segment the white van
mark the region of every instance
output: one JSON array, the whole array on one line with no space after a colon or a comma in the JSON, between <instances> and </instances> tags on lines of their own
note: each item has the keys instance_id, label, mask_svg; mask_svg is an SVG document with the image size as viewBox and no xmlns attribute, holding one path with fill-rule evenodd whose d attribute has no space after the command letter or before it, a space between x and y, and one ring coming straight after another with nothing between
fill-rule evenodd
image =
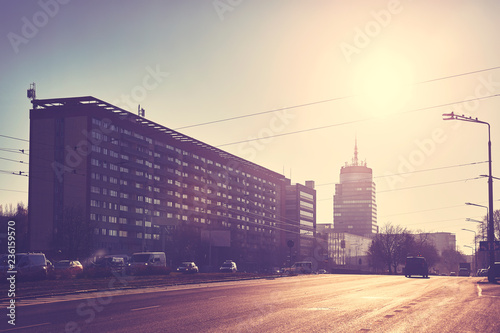
<instances>
[{"instance_id":1,"label":"white van","mask_svg":"<svg viewBox=\"0 0 500 333\"><path fill-rule=\"evenodd\" d=\"M285 273L294 274L311 274L312 272L312 262L308 261L304 261L302 262L297 262L292 265L289 269L285 269Z\"/></svg>"},{"instance_id":2,"label":"white van","mask_svg":"<svg viewBox=\"0 0 500 333\"><path fill-rule=\"evenodd\" d=\"M166 260L166 256L164 252L139 252L132 255L127 266L127 270L128 274L134 275L147 274L170 274L170 269L167 265Z\"/></svg>"}]
</instances>

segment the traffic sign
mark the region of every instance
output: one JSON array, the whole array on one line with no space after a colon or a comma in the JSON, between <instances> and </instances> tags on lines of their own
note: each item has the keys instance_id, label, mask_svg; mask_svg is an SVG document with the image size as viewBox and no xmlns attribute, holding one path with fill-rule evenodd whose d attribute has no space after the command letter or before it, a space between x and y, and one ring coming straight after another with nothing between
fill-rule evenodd
<instances>
[{"instance_id":1,"label":"traffic sign","mask_svg":"<svg viewBox=\"0 0 500 333\"><path fill-rule=\"evenodd\" d=\"M500 241L489 242L487 241L480 241L479 250L480 251L488 251L492 250L496 251L500 250Z\"/></svg>"}]
</instances>

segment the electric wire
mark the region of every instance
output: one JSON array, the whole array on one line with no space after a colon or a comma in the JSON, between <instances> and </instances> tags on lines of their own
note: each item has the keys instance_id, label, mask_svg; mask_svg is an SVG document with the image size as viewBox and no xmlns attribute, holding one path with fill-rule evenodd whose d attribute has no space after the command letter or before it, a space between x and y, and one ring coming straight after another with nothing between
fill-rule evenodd
<instances>
[{"instance_id":1,"label":"electric wire","mask_svg":"<svg viewBox=\"0 0 500 333\"><path fill-rule=\"evenodd\" d=\"M279 111L304 107L313 105L335 101L339 100L348 99L354 97L360 96L362 94L353 94L319 101L301 104L288 107L269 110L250 114L239 116L216 120L202 123L184 126L173 129L177 130L202 126L212 124L245 118ZM418 85L457 77L480 73L482 72L500 69L500 65L495 67L457 74L452 75L433 79L426 80L408 84L407 86Z\"/></svg>"}]
</instances>

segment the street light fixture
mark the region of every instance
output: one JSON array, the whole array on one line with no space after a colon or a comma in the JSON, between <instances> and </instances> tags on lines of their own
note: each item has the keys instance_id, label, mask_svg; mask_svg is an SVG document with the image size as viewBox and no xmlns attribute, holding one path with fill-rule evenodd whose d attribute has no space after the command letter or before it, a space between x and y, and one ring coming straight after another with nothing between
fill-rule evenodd
<instances>
[{"instance_id":1,"label":"street light fixture","mask_svg":"<svg viewBox=\"0 0 500 333\"><path fill-rule=\"evenodd\" d=\"M475 231L469 229L463 228L462 229L462 230L472 232L474 233L474 250L473 254L474 262L474 268L476 272L477 270L477 255L476 257L477 251L476 253L477 245L477 235ZM465 244L464 246L466 246Z\"/></svg>"},{"instance_id":2,"label":"street light fixture","mask_svg":"<svg viewBox=\"0 0 500 333\"><path fill-rule=\"evenodd\" d=\"M481 205L468 202L464 203L467 205L468 205L480 207L485 208L487 212L486 217L486 221L489 221L488 216L489 218L489 214L488 207L486 206ZM470 219L466 219L467 221L471 221L481 223L481 224L484 223L476 220ZM483 241L484 239L484 229L482 226L481 228L483 231ZM489 229L489 225L487 223L487 229ZM489 235L488 231L487 234Z\"/></svg>"},{"instance_id":3,"label":"street light fixture","mask_svg":"<svg viewBox=\"0 0 500 333\"><path fill-rule=\"evenodd\" d=\"M485 124L488 126L488 165L489 167L488 184L489 209L488 220L487 236L489 245L489 260L490 266L493 266L495 261L494 242L495 241L494 234L493 211L493 188L492 169L491 146L490 124L487 122L478 120L478 118L467 117L463 115L457 115L452 112L448 114L443 114L443 120L457 120L476 123Z\"/></svg>"}]
</instances>

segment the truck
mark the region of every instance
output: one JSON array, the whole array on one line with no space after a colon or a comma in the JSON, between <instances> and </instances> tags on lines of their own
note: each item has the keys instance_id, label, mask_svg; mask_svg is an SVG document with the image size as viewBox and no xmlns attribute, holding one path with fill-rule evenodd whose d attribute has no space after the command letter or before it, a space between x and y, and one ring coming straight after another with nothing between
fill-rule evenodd
<instances>
[{"instance_id":1,"label":"truck","mask_svg":"<svg viewBox=\"0 0 500 333\"><path fill-rule=\"evenodd\" d=\"M469 263L459 263L459 267L458 276L470 276L471 268L471 264Z\"/></svg>"}]
</instances>

